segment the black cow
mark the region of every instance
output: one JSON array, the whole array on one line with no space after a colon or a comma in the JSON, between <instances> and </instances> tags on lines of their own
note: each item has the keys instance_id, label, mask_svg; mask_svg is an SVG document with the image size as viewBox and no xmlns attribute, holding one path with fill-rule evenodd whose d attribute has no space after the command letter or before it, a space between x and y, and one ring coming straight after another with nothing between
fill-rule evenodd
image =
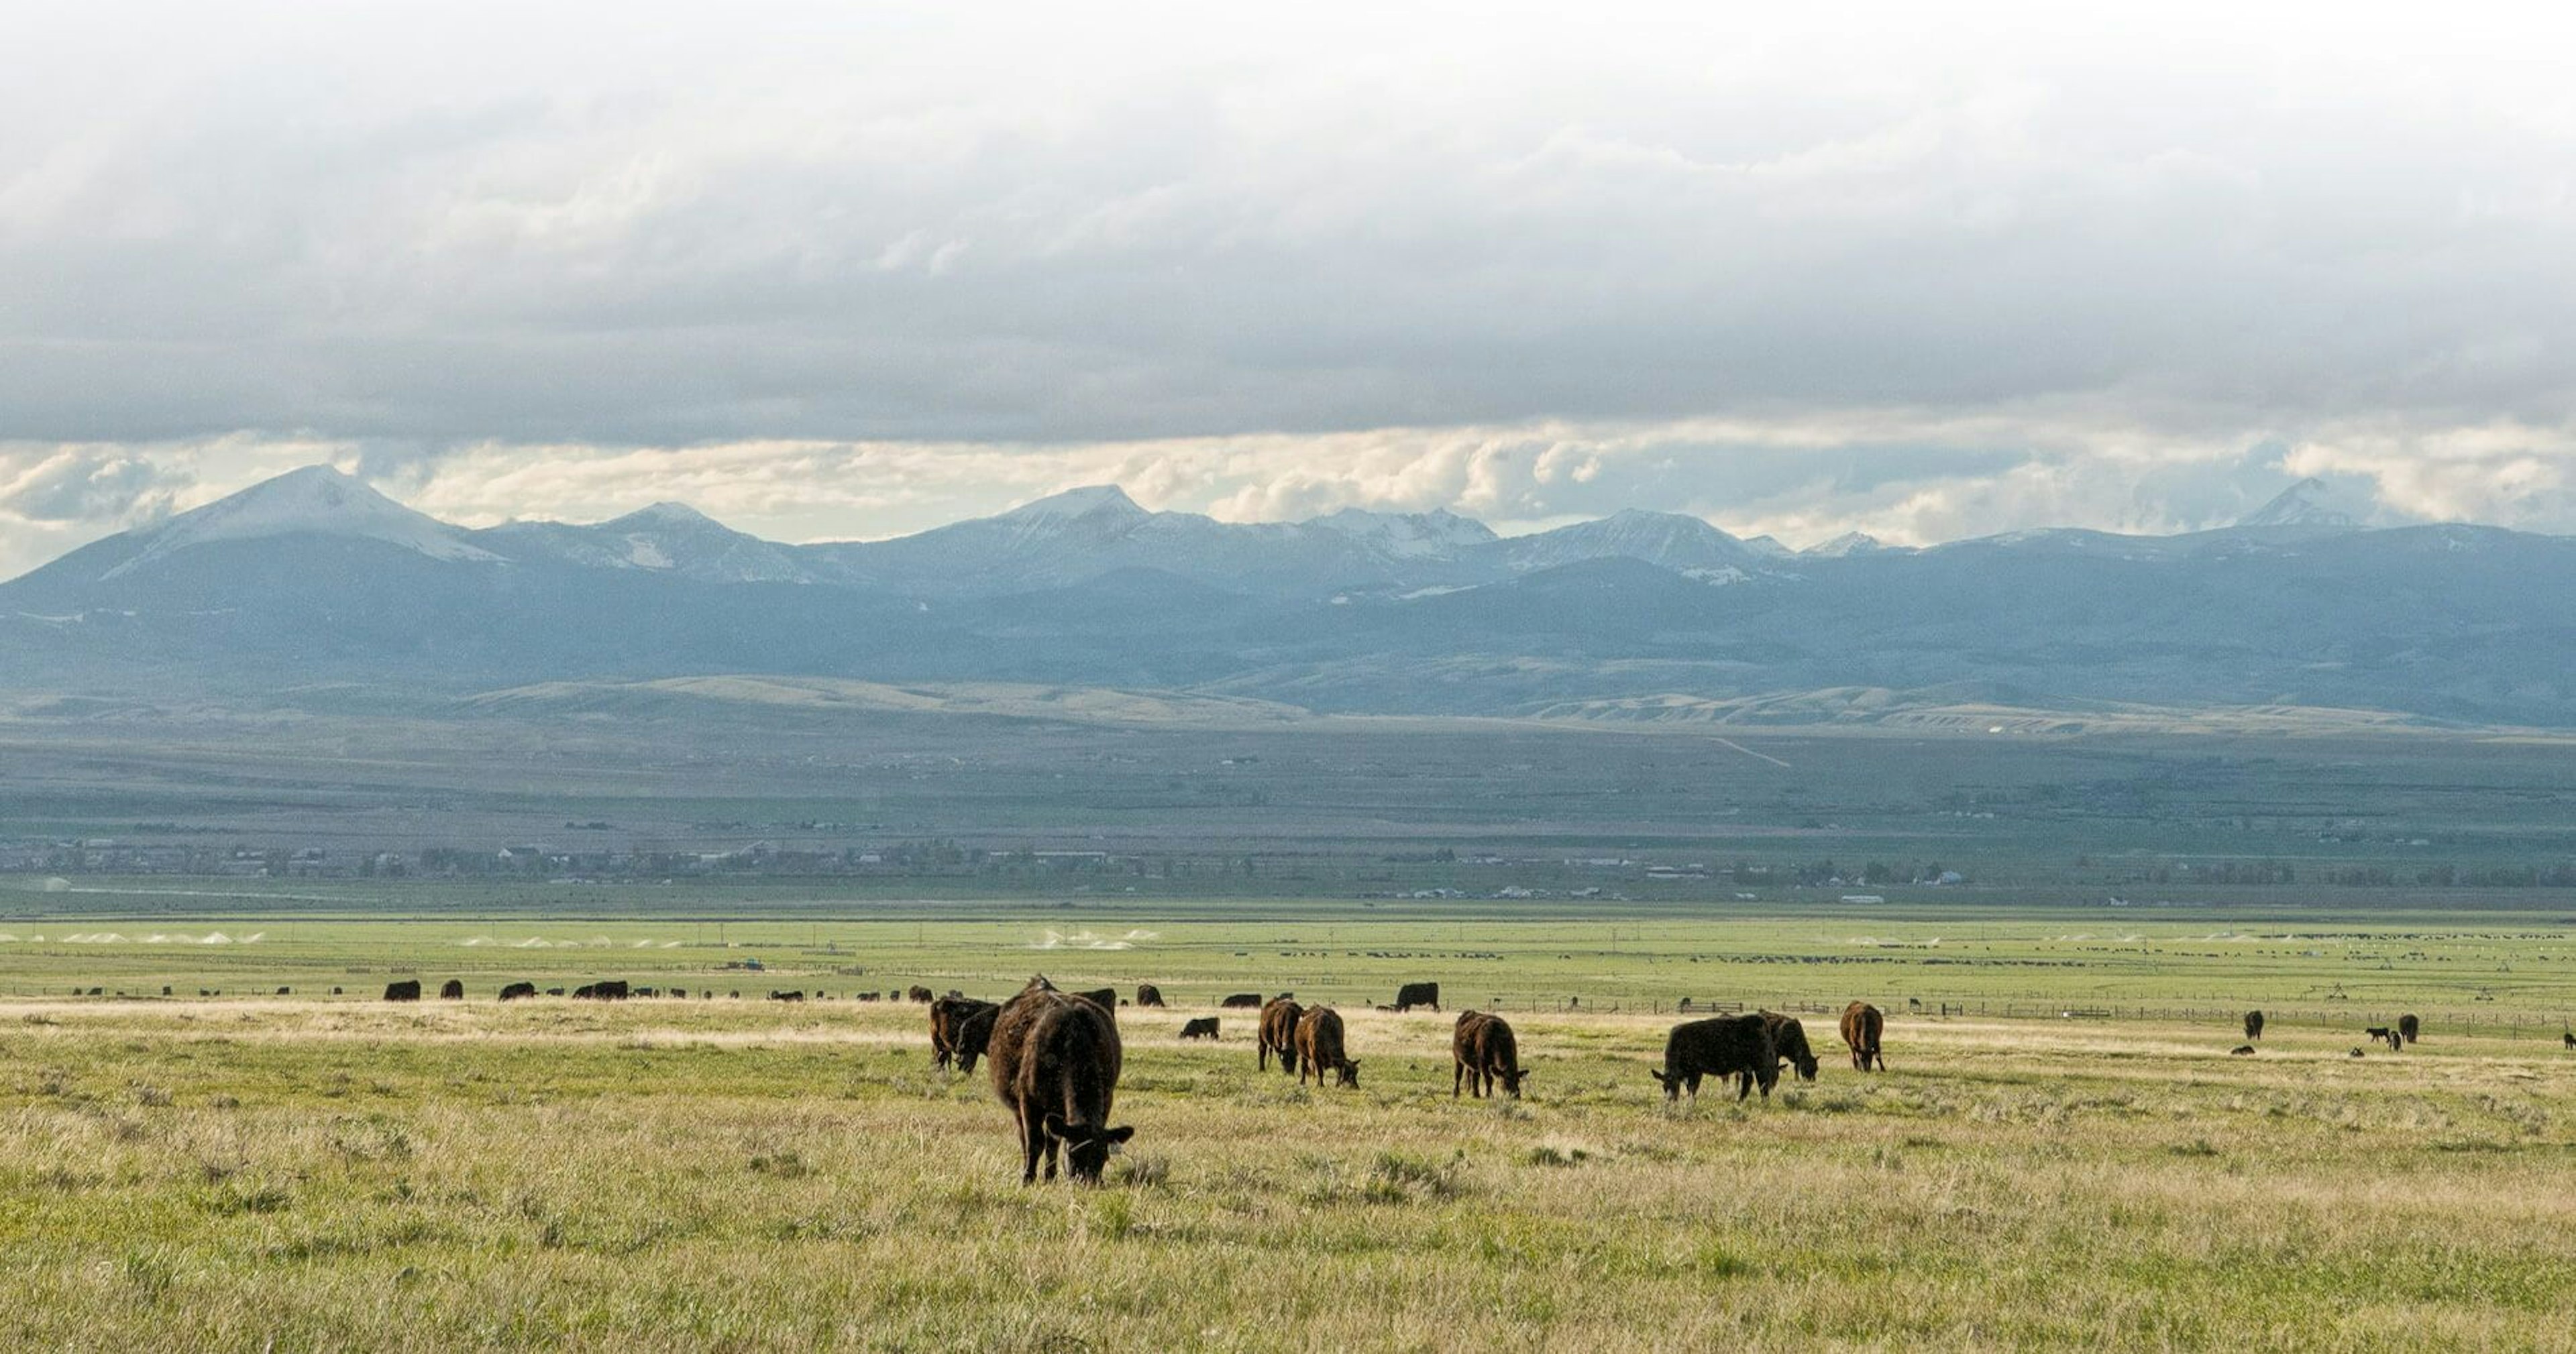
<instances>
[{"instance_id":1,"label":"black cow","mask_svg":"<svg viewBox=\"0 0 2576 1354\"><path fill-rule=\"evenodd\" d=\"M462 981L457 979L449 979L441 986L439 997L443 1000L462 1000L465 996L465 987Z\"/></svg>"},{"instance_id":2,"label":"black cow","mask_svg":"<svg viewBox=\"0 0 2576 1354\"><path fill-rule=\"evenodd\" d=\"M2243 1025L2245 1036L2248 1040L2258 1040L2262 1037L2266 1022L2265 1014L2258 1009L2245 1013Z\"/></svg>"},{"instance_id":3,"label":"black cow","mask_svg":"<svg viewBox=\"0 0 2576 1354\"><path fill-rule=\"evenodd\" d=\"M1179 1034L1180 1039L1204 1038L1215 1041L1220 1038L1218 1017L1192 1018L1186 1021Z\"/></svg>"},{"instance_id":4,"label":"black cow","mask_svg":"<svg viewBox=\"0 0 2576 1354\"><path fill-rule=\"evenodd\" d=\"M292 991L291 987L287 986L282 986L277 989L276 995L281 996L286 996L291 995ZM168 996L168 990L166 987L163 994Z\"/></svg>"},{"instance_id":5,"label":"black cow","mask_svg":"<svg viewBox=\"0 0 2576 1354\"><path fill-rule=\"evenodd\" d=\"M1070 994L1083 999L1091 1001L1114 1019L1118 1004L1117 994L1114 988L1105 988Z\"/></svg>"},{"instance_id":6,"label":"black cow","mask_svg":"<svg viewBox=\"0 0 2576 1354\"><path fill-rule=\"evenodd\" d=\"M399 980L388 984L385 990L384 999L389 1002L411 1002L421 1000L422 987L420 980Z\"/></svg>"},{"instance_id":7,"label":"black cow","mask_svg":"<svg viewBox=\"0 0 2576 1354\"><path fill-rule=\"evenodd\" d=\"M935 1066L945 1070L955 1063L961 1071L972 1073L974 1057L982 1054L983 1044L979 1041L969 1053L963 1040L963 1031L970 1021L980 1015L982 1032L988 1039L991 1027L990 1014L998 1009L997 1004L958 996L935 999L930 1009L930 1026Z\"/></svg>"},{"instance_id":8,"label":"black cow","mask_svg":"<svg viewBox=\"0 0 2576 1354\"><path fill-rule=\"evenodd\" d=\"M802 1003L807 997L802 989L786 991L774 990L768 995L770 999L776 1001Z\"/></svg>"},{"instance_id":9,"label":"black cow","mask_svg":"<svg viewBox=\"0 0 2576 1354\"><path fill-rule=\"evenodd\" d=\"M572 995L577 999L610 1001L628 999L631 993L629 982L625 980L603 980L598 982L575 989Z\"/></svg>"},{"instance_id":10,"label":"black cow","mask_svg":"<svg viewBox=\"0 0 2576 1354\"><path fill-rule=\"evenodd\" d=\"M1221 1009L1258 1009L1264 1005L1263 997L1256 993L1240 993L1227 996L1220 1003Z\"/></svg>"},{"instance_id":11,"label":"black cow","mask_svg":"<svg viewBox=\"0 0 2576 1354\"><path fill-rule=\"evenodd\" d=\"M499 990L499 999L504 1002L535 997L538 991L533 983L523 981L507 984Z\"/></svg>"},{"instance_id":12,"label":"black cow","mask_svg":"<svg viewBox=\"0 0 2576 1354\"><path fill-rule=\"evenodd\" d=\"M1166 1005L1157 985L1149 984L1140 984L1136 990L1134 1003L1138 1008L1149 1007L1161 1008Z\"/></svg>"},{"instance_id":13,"label":"black cow","mask_svg":"<svg viewBox=\"0 0 2576 1354\"><path fill-rule=\"evenodd\" d=\"M2397 1028L2404 1043L2412 1044L2418 1041L2420 1030L2420 1022L2415 1014L2405 1014L2400 1017Z\"/></svg>"},{"instance_id":14,"label":"black cow","mask_svg":"<svg viewBox=\"0 0 2576 1354\"><path fill-rule=\"evenodd\" d=\"M2403 1050L2403 1035L2396 1029L2391 1027L2366 1027L2365 1034L2374 1041L2387 1043L2392 1050Z\"/></svg>"},{"instance_id":15,"label":"black cow","mask_svg":"<svg viewBox=\"0 0 2576 1354\"><path fill-rule=\"evenodd\" d=\"M1750 1075L1739 1093L1739 1101L1749 1096L1752 1086L1759 1084L1766 1098L1778 1079L1779 1057L1768 1023L1760 1013L1687 1022L1673 1027L1668 1036L1664 1068L1652 1074L1664 1085L1668 1101L1675 1100L1686 1087L1695 1100L1703 1076L1725 1079Z\"/></svg>"},{"instance_id":16,"label":"black cow","mask_svg":"<svg viewBox=\"0 0 2576 1354\"><path fill-rule=\"evenodd\" d=\"M1273 1054L1278 1057L1283 1072L1296 1073L1298 1057L1296 1035L1304 1008L1285 995L1273 999L1262 1007L1258 1028L1257 1066L1265 1071Z\"/></svg>"},{"instance_id":17,"label":"black cow","mask_svg":"<svg viewBox=\"0 0 2576 1354\"><path fill-rule=\"evenodd\" d=\"M921 985L914 985L909 990L907 995L908 999L914 1002L926 1004L935 1001L934 993L929 987Z\"/></svg>"},{"instance_id":18,"label":"black cow","mask_svg":"<svg viewBox=\"0 0 2576 1354\"><path fill-rule=\"evenodd\" d=\"M1080 1182L1098 1183L1109 1157L1133 1137L1133 1128L1109 1124L1124 1057L1116 1022L1101 1005L1057 990L1041 975L997 1012L991 1042L993 1086L1017 1122L1023 1155L1023 1184L1036 1181L1042 1157L1046 1179L1055 1179L1060 1149L1068 1177Z\"/></svg>"},{"instance_id":19,"label":"black cow","mask_svg":"<svg viewBox=\"0 0 2576 1354\"><path fill-rule=\"evenodd\" d=\"M1329 1007L1316 1007L1303 1012L1297 1023L1295 1037L1299 1079L1302 1087L1309 1070L1321 1089L1327 1069L1337 1072L1337 1085L1354 1088L1359 1085L1357 1062L1347 1057L1344 1025L1338 1013Z\"/></svg>"},{"instance_id":20,"label":"black cow","mask_svg":"<svg viewBox=\"0 0 2576 1354\"><path fill-rule=\"evenodd\" d=\"M1520 1097L1521 1083L1528 1074L1519 1066L1515 1035L1510 1025L1498 1015L1469 1011L1458 1016L1453 1032L1453 1100L1458 1098L1462 1084L1482 1098L1491 1095L1497 1082L1514 1098Z\"/></svg>"},{"instance_id":21,"label":"black cow","mask_svg":"<svg viewBox=\"0 0 2576 1354\"><path fill-rule=\"evenodd\" d=\"M1440 1008L1439 999L1439 984L1434 982L1400 984L1394 1003L1394 1010L1400 1013L1418 1005L1426 1005L1437 1012Z\"/></svg>"},{"instance_id":22,"label":"black cow","mask_svg":"<svg viewBox=\"0 0 2576 1354\"><path fill-rule=\"evenodd\" d=\"M2231 1056L2251 1056L2257 1051L2251 1043L2242 1045L2230 1050Z\"/></svg>"},{"instance_id":23,"label":"black cow","mask_svg":"<svg viewBox=\"0 0 2576 1354\"><path fill-rule=\"evenodd\" d=\"M1769 1028L1779 1057L1783 1064L1793 1069L1799 1080L1814 1081L1817 1077L1819 1064L1809 1045L1801 1020L1786 1015L1764 1011L1760 1013Z\"/></svg>"}]
</instances>

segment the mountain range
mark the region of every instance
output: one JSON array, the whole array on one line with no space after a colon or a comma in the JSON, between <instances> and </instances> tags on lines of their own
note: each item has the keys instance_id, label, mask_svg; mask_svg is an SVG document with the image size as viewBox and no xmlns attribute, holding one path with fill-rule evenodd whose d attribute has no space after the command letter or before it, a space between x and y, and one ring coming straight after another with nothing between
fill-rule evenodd
<instances>
[{"instance_id":1,"label":"mountain range","mask_svg":"<svg viewBox=\"0 0 2576 1354\"><path fill-rule=\"evenodd\" d=\"M1342 511L1298 523L1238 524L1142 508L1115 486L1074 489L998 514L891 540L795 545L766 541L669 502L596 525L525 521L474 530L435 520L327 467L305 467L167 521L93 543L0 586L0 689L187 697L362 685L465 696L526 686L733 674L1153 689L1335 712L1510 715L1658 711L1665 717L1838 717L1911 704L2164 708L2326 707L2463 723L2576 726L2576 540L2469 525L2369 528L2304 481L2235 527L2166 537L2051 529L1907 550L1851 535L1805 551L1734 537L1691 515L1636 511L1515 538L1455 514Z\"/></svg>"}]
</instances>

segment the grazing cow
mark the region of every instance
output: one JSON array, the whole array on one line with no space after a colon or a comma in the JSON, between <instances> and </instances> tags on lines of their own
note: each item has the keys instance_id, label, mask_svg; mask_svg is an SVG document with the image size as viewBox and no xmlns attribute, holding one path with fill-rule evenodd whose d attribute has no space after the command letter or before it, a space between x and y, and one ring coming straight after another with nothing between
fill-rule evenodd
<instances>
[{"instance_id":1,"label":"grazing cow","mask_svg":"<svg viewBox=\"0 0 2576 1354\"><path fill-rule=\"evenodd\" d=\"M465 988L463 982L457 979L449 979L440 988L439 997L443 1000L462 1000L465 996Z\"/></svg>"},{"instance_id":2,"label":"grazing cow","mask_svg":"<svg viewBox=\"0 0 2576 1354\"><path fill-rule=\"evenodd\" d=\"M2264 1013L2258 1009L2245 1014L2243 1024L2245 1036L2248 1040L2259 1040L2262 1036L2266 1021Z\"/></svg>"},{"instance_id":3,"label":"grazing cow","mask_svg":"<svg viewBox=\"0 0 2576 1354\"><path fill-rule=\"evenodd\" d=\"M1664 1085L1668 1102L1676 1099L1686 1087L1695 1101L1703 1076L1715 1076L1722 1081L1740 1076L1747 1078L1739 1092L1739 1101L1746 1098L1755 1084L1760 1086L1766 1098L1778 1078L1779 1056L1768 1022L1759 1014L1703 1019L1674 1026L1668 1035L1664 1068L1652 1074Z\"/></svg>"},{"instance_id":4,"label":"grazing cow","mask_svg":"<svg viewBox=\"0 0 2576 1354\"><path fill-rule=\"evenodd\" d=\"M2576 1051L2576 1031L2569 1031L2563 1034L2564 1048L2571 1051Z\"/></svg>"},{"instance_id":5,"label":"grazing cow","mask_svg":"<svg viewBox=\"0 0 2576 1354\"><path fill-rule=\"evenodd\" d=\"M2417 1042L2420 1031L2420 1022L2415 1014L2405 1014L2400 1017L2397 1028L2404 1043L2411 1044Z\"/></svg>"},{"instance_id":6,"label":"grazing cow","mask_svg":"<svg viewBox=\"0 0 2576 1354\"><path fill-rule=\"evenodd\" d=\"M575 990L573 996L577 998L607 1001L629 999L631 989L627 980L602 980Z\"/></svg>"},{"instance_id":7,"label":"grazing cow","mask_svg":"<svg viewBox=\"0 0 2576 1354\"><path fill-rule=\"evenodd\" d=\"M1869 1003L1855 1001L1847 1007L1841 1018L1840 1034L1849 1049L1855 1070L1869 1071L1874 1063L1878 1070L1886 1070L1881 1045L1884 1024L1881 1012Z\"/></svg>"},{"instance_id":8,"label":"grazing cow","mask_svg":"<svg viewBox=\"0 0 2576 1354\"><path fill-rule=\"evenodd\" d=\"M934 1001L934 994L928 986L916 985L910 988L907 996L910 1001L926 1004Z\"/></svg>"},{"instance_id":9,"label":"grazing cow","mask_svg":"<svg viewBox=\"0 0 2576 1354\"><path fill-rule=\"evenodd\" d=\"M1329 1007L1316 1007L1303 1012L1297 1022L1294 1039L1298 1063L1297 1070L1302 1087L1310 1070L1319 1089L1323 1086L1326 1070L1336 1071L1338 1085L1355 1088L1359 1085L1357 1063L1346 1056L1344 1025L1338 1013Z\"/></svg>"},{"instance_id":10,"label":"grazing cow","mask_svg":"<svg viewBox=\"0 0 2576 1354\"><path fill-rule=\"evenodd\" d=\"M1192 1018L1186 1021L1180 1032L1179 1037L1184 1040L1199 1038L1214 1040L1219 1039L1219 1018L1215 1017Z\"/></svg>"},{"instance_id":11,"label":"grazing cow","mask_svg":"<svg viewBox=\"0 0 2576 1354\"><path fill-rule=\"evenodd\" d=\"M509 984L500 989L499 998L503 1002L536 997L537 989L533 983L521 981Z\"/></svg>"},{"instance_id":12,"label":"grazing cow","mask_svg":"<svg viewBox=\"0 0 2576 1354\"><path fill-rule=\"evenodd\" d=\"M563 987L546 988L546 995L553 997L562 997L566 995L566 991Z\"/></svg>"},{"instance_id":13,"label":"grazing cow","mask_svg":"<svg viewBox=\"0 0 2576 1354\"><path fill-rule=\"evenodd\" d=\"M1133 1137L1133 1127L1108 1125L1124 1056L1116 1024L1101 1005L1058 991L1041 975L997 1011L991 1039L992 1077L996 1093L1017 1120L1023 1155L1023 1184L1036 1181L1042 1157L1046 1179L1055 1179L1060 1149L1068 1176L1077 1182L1098 1183L1109 1156Z\"/></svg>"},{"instance_id":14,"label":"grazing cow","mask_svg":"<svg viewBox=\"0 0 2576 1354\"><path fill-rule=\"evenodd\" d=\"M802 989L787 991L773 990L770 994L770 999L775 1001L803 1003L806 999L806 994Z\"/></svg>"},{"instance_id":15,"label":"grazing cow","mask_svg":"<svg viewBox=\"0 0 2576 1354\"><path fill-rule=\"evenodd\" d=\"M1221 1009L1257 1009L1264 1005L1263 999L1258 993L1240 993L1227 996L1220 1003Z\"/></svg>"},{"instance_id":16,"label":"grazing cow","mask_svg":"<svg viewBox=\"0 0 2576 1354\"><path fill-rule=\"evenodd\" d=\"M951 996L933 1001L929 1018L935 1066L944 1070L962 1058L962 1031L970 1018L997 1010L997 1004L959 996ZM965 1059L958 1070L972 1072L972 1060ZM990 1023L988 1018L982 1027L989 1036Z\"/></svg>"},{"instance_id":17,"label":"grazing cow","mask_svg":"<svg viewBox=\"0 0 2576 1354\"><path fill-rule=\"evenodd\" d=\"M1152 984L1140 984L1136 990L1134 1004L1138 1007L1164 1007L1165 1003L1158 987Z\"/></svg>"},{"instance_id":18,"label":"grazing cow","mask_svg":"<svg viewBox=\"0 0 2576 1354\"><path fill-rule=\"evenodd\" d=\"M1118 999L1114 988L1105 988L1090 991L1070 994L1092 1002L1111 1015L1113 1021L1118 1005Z\"/></svg>"},{"instance_id":19,"label":"grazing cow","mask_svg":"<svg viewBox=\"0 0 2576 1354\"><path fill-rule=\"evenodd\" d=\"M1802 1022L1792 1016L1764 1011L1760 1013L1771 1033L1777 1053L1783 1064L1793 1069L1799 1080L1816 1081L1819 1065L1805 1034Z\"/></svg>"},{"instance_id":20,"label":"grazing cow","mask_svg":"<svg viewBox=\"0 0 2576 1354\"><path fill-rule=\"evenodd\" d=\"M2252 1056L2256 1051L2252 1044L2243 1044L2230 1051L2231 1056Z\"/></svg>"},{"instance_id":21,"label":"grazing cow","mask_svg":"<svg viewBox=\"0 0 2576 1354\"><path fill-rule=\"evenodd\" d=\"M277 989L276 995L281 996L286 996L291 995L292 989L287 986L282 986ZM164 988L164 995L168 995L168 989Z\"/></svg>"},{"instance_id":22,"label":"grazing cow","mask_svg":"<svg viewBox=\"0 0 2576 1354\"><path fill-rule=\"evenodd\" d=\"M1400 985L1394 1004L1395 1011L1402 1013L1418 1005L1426 1005L1435 1011L1439 1010L1439 985L1435 982L1407 983Z\"/></svg>"},{"instance_id":23,"label":"grazing cow","mask_svg":"<svg viewBox=\"0 0 2576 1354\"><path fill-rule=\"evenodd\" d=\"M421 996L421 984L417 979L396 981L388 984L385 990L384 999L389 1002L405 1002L418 1001Z\"/></svg>"},{"instance_id":24,"label":"grazing cow","mask_svg":"<svg viewBox=\"0 0 2576 1354\"><path fill-rule=\"evenodd\" d=\"M1453 1033L1453 1100L1458 1098L1462 1085L1482 1098L1491 1095L1498 1078L1504 1090L1514 1098L1520 1097L1521 1083L1528 1074L1519 1066L1515 1034L1509 1024L1498 1015L1469 1011L1458 1016Z\"/></svg>"},{"instance_id":25,"label":"grazing cow","mask_svg":"<svg viewBox=\"0 0 2576 1354\"><path fill-rule=\"evenodd\" d=\"M1296 1037L1304 1009L1292 999L1283 995L1262 1006L1258 1030L1257 1067L1266 1071L1271 1055L1277 1055L1283 1072L1296 1074L1298 1061Z\"/></svg>"}]
</instances>

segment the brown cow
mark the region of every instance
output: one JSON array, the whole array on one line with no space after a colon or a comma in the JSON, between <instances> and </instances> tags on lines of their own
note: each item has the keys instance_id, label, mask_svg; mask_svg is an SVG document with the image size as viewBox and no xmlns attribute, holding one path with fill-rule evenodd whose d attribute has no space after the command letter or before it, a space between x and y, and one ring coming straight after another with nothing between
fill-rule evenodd
<instances>
[{"instance_id":1,"label":"brown cow","mask_svg":"<svg viewBox=\"0 0 2576 1354\"><path fill-rule=\"evenodd\" d=\"M1668 1035L1664 1069L1651 1073L1665 1088L1668 1101L1675 1100L1686 1087L1695 1101L1703 1077L1745 1078L1738 1094L1741 1102L1758 1083L1767 1098L1778 1077L1779 1055L1767 1021L1759 1013L1699 1020L1674 1026Z\"/></svg>"},{"instance_id":2,"label":"brown cow","mask_svg":"<svg viewBox=\"0 0 2576 1354\"><path fill-rule=\"evenodd\" d=\"M1296 1035L1304 1012L1302 1007L1288 996L1273 999L1262 1007L1258 1029L1257 1067L1266 1071L1271 1057L1277 1055L1283 1072L1296 1074L1298 1062Z\"/></svg>"},{"instance_id":3,"label":"brown cow","mask_svg":"<svg viewBox=\"0 0 2576 1354\"><path fill-rule=\"evenodd\" d=\"M1841 1018L1839 1034L1849 1049L1855 1070L1869 1071L1875 1063L1877 1070L1886 1070L1881 1045L1884 1024L1881 1012L1869 1003L1854 1001L1847 1007Z\"/></svg>"},{"instance_id":4,"label":"brown cow","mask_svg":"<svg viewBox=\"0 0 2576 1354\"><path fill-rule=\"evenodd\" d=\"M1453 1030L1453 1100L1457 1098L1463 1085L1483 1098L1492 1094L1497 1078L1512 1098L1520 1098L1522 1080L1529 1074L1518 1065L1515 1031L1498 1015L1469 1011L1460 1013Z\"/></svg>"},{"instance_id":5,"label":"brown cow","mask_svg":"<svg viewBox=\"0 0 2576 1354\"><path fill-rule=\"evenodd\" d=\"M913 1002L926 1004L934 1001L934 994L929 987L922 985L913 985L907 993L907 999Z\"/></svg>"},{"instance_id":6,"label":"brown cow","mask_svg":"<svg viewBox=\"0 0 2576 1354\"><path fill-rule=\"evenodd\" d=\"M1317 1007L1305 1011L1298 1020L1294 1038L1298 1060L1297 1072L1302 1086L1310 1070L1319 1088L1324 1084L1324 1074L1328 1069L1338 1072L1338 1085L1354 1088L1358 1086L1358 1064L1346 1056L1344 1025L1338 1013L1329 1007Z\"/></svg>"},{"instance_id":7,"label":"brown cow","mask_svg":"<svg viewBox=\"0 0 2576 1354\"><path fill-rule=\"evenodd\" d=\"M1068 1177L1080 1182L1098 1183L1109 1157L1133 1137L1133 1128L1108 1124L1124 1056L1116 1023L1099 1004L1059 991L1041 975L998 1010L991 1045L993 1086L1017 1122L1023 1154L1023 1184L1035 1182L1043 1157L1045 1179L1055 1179L1060 1149Z\"/></svg>"}]
</instances>

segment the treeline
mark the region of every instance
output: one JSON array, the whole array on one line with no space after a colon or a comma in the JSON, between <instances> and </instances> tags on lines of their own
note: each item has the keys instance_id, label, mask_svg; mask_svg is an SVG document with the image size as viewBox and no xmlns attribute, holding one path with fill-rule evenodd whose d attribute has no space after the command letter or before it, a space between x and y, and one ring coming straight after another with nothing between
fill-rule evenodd
<instances>
[{"instance_id":1,"label":"treeline","mask_svg":"<svg viewBox=\"0 0 2576 1354\"><path fill-rule=\"evenodd\" d=\"M2157 884L2183 883L2235 886L2279 886L2304 882L2335 887L2514 888L2576 888L2576 863L2485 865L2446 863L2422 865L2361 864L2318 864L2302 869L2287 861L2265 860L2193 863L2180 866L2159 866L2132 876L2138 882Z\"/></svg>"}]
</instances>

